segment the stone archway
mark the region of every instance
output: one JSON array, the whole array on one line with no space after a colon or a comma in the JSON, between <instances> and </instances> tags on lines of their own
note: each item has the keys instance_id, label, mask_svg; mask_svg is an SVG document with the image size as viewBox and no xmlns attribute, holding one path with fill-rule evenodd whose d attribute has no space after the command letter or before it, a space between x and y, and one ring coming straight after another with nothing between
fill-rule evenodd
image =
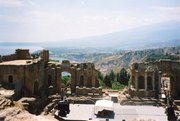
<instances>
[{"instance_id":1,"label":"stone archway","mask_svg":"<svg viewBox=\"0 0 180 121\"><path fill-rule=\"evenodd\" d=\"M65 88L67 93L71 93L71 84L72 78L71 73L70 73L66 71L62 71L61 74L61 78L60 76L61 80L62 88Z\"/></svg>"},{"instance_id":2,"label":"stone archway","mask_svg":"<svg viewBox=\"0 0 180 121\"><path fill-rule=\"evenodd\" d=\"M62 80L61 78L62 72L67 72L71 74L71 84L70 86L71 90L71 94L75 94L79 88L80 87L84 87L83 89L95 87L98 87L98 79L97 74L98 72L94 67L92 63L70 63L69 61L65 60L66 61L62 61L62 63L55 66L54 66L47 68L47 75L52 75L52 78L54 82L54 87L55 87L57 92L61 92L62 84ZM50 81L48 80L52 80L50 78L48 79L47 77L47 85ZM92 90L87 90L90 91Z\"/></svg>"},{"instance_id":3,"label":"stone archway","mask_svg":"<svg viewBox=\"0 0 180 121\"><path fill-rule=\"evenodd\" d=\"M71 68L67 67L64 67L58 70L56 75L57 75L56 79L57 78L56 84L57 82L57 86L60 86L58 87L59 89L63 88L62 81L62 77L64 72L68 73L70 75L71 79L70 83L71 81L69 89L71 93L75 93L76 83L76 79L75 70ZM60 89L59 91L61 91Z\"/></svg>"}]
</instances>

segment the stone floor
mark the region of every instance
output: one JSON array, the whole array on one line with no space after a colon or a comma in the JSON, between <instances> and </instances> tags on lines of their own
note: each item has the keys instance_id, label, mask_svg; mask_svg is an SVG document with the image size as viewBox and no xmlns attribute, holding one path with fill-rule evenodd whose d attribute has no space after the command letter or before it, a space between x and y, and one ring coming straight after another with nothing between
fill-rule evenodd
<instances>
[{"instance_id":1,"label":"stone floor","mask_svg":"<svg viewBox=\"0 0 180 121\"><path fill-rule=\"evenodd\" d=\"M122 106L118 103L115 103L114 105L114 109L115 115L113 119L109 119L109 121L122 121L123 119L127 121L135 121L140 119L148 121L164 121L168 120L165 118L167 118L164 112L165 112L165 109L163 107L147 106ZM70 114L67 115L66 119L81 120L87 120L91 118L94 120L104 121L107 119L103 118L96 118L96 116L94 114L94 105L76 104L70 104Z\"/></svg>"}]
</instances>

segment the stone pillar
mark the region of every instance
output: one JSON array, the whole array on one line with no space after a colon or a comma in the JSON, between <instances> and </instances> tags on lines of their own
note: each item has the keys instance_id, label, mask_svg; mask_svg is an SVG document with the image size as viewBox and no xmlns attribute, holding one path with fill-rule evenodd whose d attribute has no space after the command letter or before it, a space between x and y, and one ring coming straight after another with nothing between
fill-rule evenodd
<instances>
[{"instance_id":1,"label":"stone pillar","mask_svg":"<svg viewBox=\"0 0 180 121\"><path fill-rule=\"evenodd\" d=\"M152 76L153 86L153 91L155 91L155 73L154 71Z\"/></svg>"},{"instance_id":2,"label":"stone pillar","mask_svg":"<svg viewBox=\"0 0 180 121\"><path fill-rule=\"evenodd\" d=\"M138 72L135 72L135 86L137 92L138 90Z\"/></svg>"},{"instance_id":3,"label":"stone pillar","mask_svg":"<svg viewBox=\"0 0 180 121\"><path fill-rule=\"evenodd\" d=\"M78 85L80 88L80 72L76 70L76 87Z\"/></svg>"},{"instance_id":4,"label":"stone pillar","mask_svg":"<svg viewBox=\"0 0 180 121\"><path fill-rule=\"evenodd\" d=\"M56 79L57 83L57 92L60 92L61 90L61 79L59 78Z\"/></svg>"},{"instance_id":5,"label":"stone pillar","mask_svg":"<svg viewBox=\"0 0 180 121\"><path fill-rule=\"evenodd\" d=\"M71 83L71 93L75 93L76 91L76 86L77 86L76 82L75 73L73 72L71 72L71 80L72 78Z\"/></svg>"},{"instance_id":6,"label":"stone pillar","mask_svg":"<svg viewBox=\"0 0 180 121\"><path fill-rule=\"evenodd\" d=\"M61 81L62 83L61 78L61 71L59 66L56 70L56 77L51 79L57 81L54 83L56 83L56 88L58 93L59 92L61 91ZM55 82L52 82L52 84L53 83ZM53 84L53 85L54 85L54 84Z\"/></svg>"},{"instance_id":7,"label":"stone pillar","mask_svg":"<svg viewBox=\"0 0 180 121\"><path fill-rule=\"evenodd\" d=\"M131 85L134 86L136 85L133 85L133 81L134 81L132 77L133 76L131 71L130 77L130 81L128 85L129 90L131 87Z\"/></svg>"},{"instance_id":8,"label":"stone pillar","mask_svg":"<svg viewBox=\"0 0 180 121\"><path fill-rule=\"evenodd\" d=\"M147 86L148 88L147 81L147 72L145 72L145 91L147 91Z\"/></svg>"},{"instance_id":9,"label":"stone pillar","mask_svg":"<svg viewBox=\"0 0 180 121\"><path fill-rule=\"evenodd\" d=\"M158 80L158 88L160 94L161 92L161 73L159 71Z\"/></svg>"}]
</instances>

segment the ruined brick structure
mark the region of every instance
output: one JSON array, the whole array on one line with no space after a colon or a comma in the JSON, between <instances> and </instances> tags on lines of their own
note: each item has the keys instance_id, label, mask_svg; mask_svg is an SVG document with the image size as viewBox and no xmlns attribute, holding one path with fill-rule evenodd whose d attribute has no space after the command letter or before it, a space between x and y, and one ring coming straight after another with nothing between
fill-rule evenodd
<instances>
[{"instance_id":1,"label":"ruined brick structure","mask_svg":"<svg viewBox=\"0 0 180 121\"><path fill-rule=\"evenodd\" d=\"M129 91L131 95L134 95L142 97L155 97L157 98L162 96L162 94L166 94L166 95L170 94L175 98L180 98L180 61L164 60L160 60L160 61L145 63L136 63L132 64L130 68L131 72L131 76L130 80Z\"/></svg>"},{"instance_id":2,"label":"ruined brick structure","mask_svg":"<svg viewBox=\"0 0 180 121\"><path fill-rule=\"evenodd\" d=\"M42 50L39 57L37 58L32 58L30 54L28 49L17 49L15 53L10 55L0 56L0 84L8 88L14 89L16 94L21 94L29 96L30 95L42 95L47 92L49 86L52 86L54 91L56 92L60 92L61 90L61 72L66 71L70 73L71 73L72 77L71 86L71 92L73 93L82 94L86 94L89 92L101 92L101 89L98 88L98 71L95 69L94 64L90 63L80 63L82 64L74 63L72 64L68 61L64 61L60 64L61 63L50 63L49 60L49 51L47 50ZM82 90L81 88L83 88L83 92ZM92 87L93 91L91 89Z\"/></svg>"},{"instance_id":3,"label":"ruined brick structure","mask_svg":"<svg viewBox=\"0 0 180 121\"><path fill-rule=\"evenodd\" d=\"M0 64L0 83L4 86L15 90L15 93L25 93L25 95L34 94L40 94L40 90L44 87L45 81L45 66L49 57L44 55L49 52L47 50L43 50L41 53L41 58L36 59L32 59L30 55L29 50L25 49L17 49L15 54L7 55L1 57L2 62Z\"/></svg>"},{"instance_id":4,"label":"ruined brick structure","mask_svg":"<svg viewBox=\"0 0 180 121\"><path fill-rule=\"evenodd\" d=\"M61 76L62 72L69 72L71 75L72 80L71 81L71 92L80 95L86 95L89 93L101 93L102 89L100 87L99 89L98 76L98 72L95 68L93 63L71 63L67 60L63 60L61 64L60 63L56 64L53 63L49 63L47 68L46 69L46 77L48 84L53 86L56 87L57 90L60 90L61 84Z\"/></svg>"}]
</instances>

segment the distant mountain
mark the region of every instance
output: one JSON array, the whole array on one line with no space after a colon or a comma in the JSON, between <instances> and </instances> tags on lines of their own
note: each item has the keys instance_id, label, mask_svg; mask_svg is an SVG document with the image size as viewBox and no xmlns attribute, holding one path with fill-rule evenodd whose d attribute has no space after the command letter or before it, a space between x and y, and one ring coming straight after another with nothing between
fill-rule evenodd
<instances>
[{"instance_id":1,"label":"distant mountain","mask_svg":"<svg viewBox=\"0 0 180 121\"><path fill-rule=\"evenodd\" d=\"M179 46L180 44L180 22L173 21L169 21L169 22L160 23L152 25L145 26L123 31L111 33L109 34L98 36L89 37L78 39L73 39L65 41L66 42L58 43L62 46L66 46L81 47L81 46L86 47L106 47L113 48L115 47L119 49L142 49L155 48L164 47Z\"/></svg>"}]
</instances>

